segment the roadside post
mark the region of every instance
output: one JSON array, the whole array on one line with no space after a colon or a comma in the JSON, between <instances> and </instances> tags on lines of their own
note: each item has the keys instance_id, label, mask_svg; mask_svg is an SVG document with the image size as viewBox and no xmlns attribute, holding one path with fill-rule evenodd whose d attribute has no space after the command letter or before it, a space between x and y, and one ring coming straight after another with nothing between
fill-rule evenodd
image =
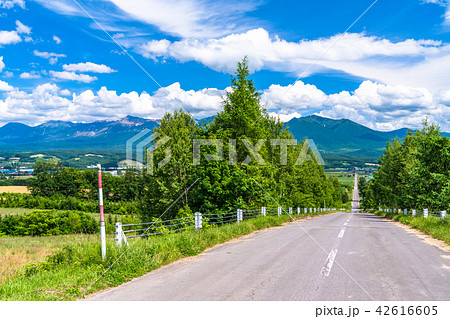
<instances>
[{"instance_id":1,"label":"roadside post","mask_svg":"<svg viewBox=\"0 0 450 319\"><path fill-rule=\"evenodd\" d=\"M197 211L194 215L195 229L198 233L202 227L202 214L198 212Z\"/></svg>"},{"instance_id":2,"label":"roadside post","mask_svg":"<svg viewBox=\"0 0 450 319\"><path fill-rule=\"evenodd\" d=\"M99 195L100 215L100 224L101 244L101 249L102 259L106 259L106 233L105 229L104 212L103 201L102 180L102 175L101 164L98 164L98 177Z\"/></svg>"}]
</instances>

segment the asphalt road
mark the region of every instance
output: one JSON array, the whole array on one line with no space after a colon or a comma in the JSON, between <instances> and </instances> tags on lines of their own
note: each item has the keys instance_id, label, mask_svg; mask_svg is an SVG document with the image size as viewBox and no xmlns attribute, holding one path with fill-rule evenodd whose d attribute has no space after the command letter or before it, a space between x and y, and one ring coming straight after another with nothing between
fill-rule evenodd
<instances>
[{"instance_id":1,"label":"asphalt road","mask_svg":"<svg viewBox=\"0 0 450 319\"><path fill-rule=\"evenodd\" d=\"M255 233L247 237L212 248L198 256L164 267L116 288L91 296L88 300L313 300L450 300L450 254L426 242L413 233L373 215L359 212L359 203L355 197L353 213L338 213Z\"/></svg>"}]
</instances>

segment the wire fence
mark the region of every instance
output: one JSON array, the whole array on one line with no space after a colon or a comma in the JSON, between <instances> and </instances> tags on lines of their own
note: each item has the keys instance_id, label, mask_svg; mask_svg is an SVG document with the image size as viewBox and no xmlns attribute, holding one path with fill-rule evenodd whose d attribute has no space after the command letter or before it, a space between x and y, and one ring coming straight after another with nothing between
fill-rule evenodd
<instances>
[{"instance_id":1,"label":"wire fence","mask_svg":"<svg viewBox=\"0 0 450 319\"><path fill-rule=\"evenodd\" d=\"M117 245L128 244L128 239L174 233L194 229L198 231L202 228L207 227L216 227L231 223L238 223L242 221L263 216L281 216L282 214L297 215L304 215L312 213L323 212L343 211L345 208L302 208L298 207L294 209L291 207L284 209L281 207L262 207L259 209L240 209L225 213L196 213L192 216L162 221L157 219L151 222L131 224L126 224L116 223L115 240Z\"/></svg>"}]
</instances>

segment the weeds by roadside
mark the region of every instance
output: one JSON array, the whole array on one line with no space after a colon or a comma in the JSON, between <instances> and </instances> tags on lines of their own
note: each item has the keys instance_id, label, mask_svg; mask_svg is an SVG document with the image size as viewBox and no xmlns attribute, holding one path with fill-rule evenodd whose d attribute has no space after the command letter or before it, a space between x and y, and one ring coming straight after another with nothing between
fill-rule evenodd
<instances>
[{"instance_id":1,"label":"weeds by roadside","mask_svg":"<svg viewBox=\"0 0 450 319\"><path fill-rule=\"evenodd\" d=\"M389 218L402 223L406 225L410 225L411 227L419 230L433 237L434 238L442 240L448 244L450 244L450 227L449 223L445 221L441 221L440 219L431 217L426 218L422 217L414 217L407 215L390 213L379 211L375 211L374 213L379 216Z\"/></svg>"}]
</instances>

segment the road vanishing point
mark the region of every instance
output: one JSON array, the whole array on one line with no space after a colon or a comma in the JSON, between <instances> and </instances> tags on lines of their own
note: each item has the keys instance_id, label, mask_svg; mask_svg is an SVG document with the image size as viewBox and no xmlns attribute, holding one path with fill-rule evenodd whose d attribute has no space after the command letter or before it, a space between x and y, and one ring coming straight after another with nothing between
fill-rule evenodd
<instances>
[{"instance_id":1,"label":"road vanishing point","mask_svg":"<svg viewBox=\"0 0 450 319\"><path fill-rule=\"evenodd\" d=\"M115 288L88 297L87 300L100 301L131 300L146 301L241 300L281 301L302 300L314 301L391 300L411 301L422 300L450 300L450 252L433 241L393 222L387 221L372 214L360 212L356 173L351 213L335 213L316 218L289 223L284 226L258 231L250 235L214 247L195 257L187 258L163 267Z\"/></svg>"}]
</instances>

